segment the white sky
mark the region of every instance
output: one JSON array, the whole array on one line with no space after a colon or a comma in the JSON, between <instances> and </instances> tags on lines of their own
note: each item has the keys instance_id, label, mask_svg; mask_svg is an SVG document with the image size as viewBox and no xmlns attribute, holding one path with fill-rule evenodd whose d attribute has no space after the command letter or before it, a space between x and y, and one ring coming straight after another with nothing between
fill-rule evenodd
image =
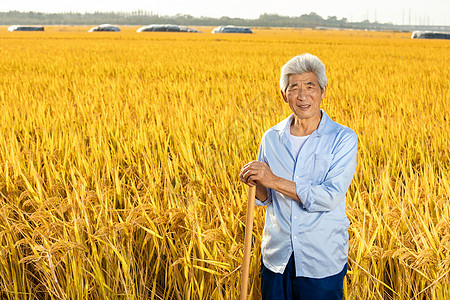
<instances>
[{"instance_id":1,"label":"white sky","mask_svg":"<svg viewBox=\"0 0 450 300\"><path fill-rule=\"evenodd\" d=\"M260 14L271 13L286 16L297 16L314 12L325 18L329 16L335 16L340 19L344 17L351 21L361 21L365 19L384 23L389 22L397 24L434 25L450 25L450 0L321 0L297 1L291 0L223 0L219 1L197 0L72 0L0 0L0 11L6 12L11 10L45 12L66 12L123 11L128 12L140 9L156 14L163 15L189 14L195 17L206 16L215 18L225 16L252 19L258 18Z\"/></svg>"}]
</instances>

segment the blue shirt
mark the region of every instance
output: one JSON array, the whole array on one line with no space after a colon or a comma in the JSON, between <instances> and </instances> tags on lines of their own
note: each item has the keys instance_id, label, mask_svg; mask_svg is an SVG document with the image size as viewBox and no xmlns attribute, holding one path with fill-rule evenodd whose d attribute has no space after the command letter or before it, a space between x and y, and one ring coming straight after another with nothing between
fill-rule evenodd
<instances>
[{"instance_id":1,"label":"blue shirt","mask_svg":"<svg viewBox=\"0 0 450 300\"><path fill-rule=\"evenodd\" d=\"M342 270L347 261L348 251L348 231L349 221L345 213L346 199L346 193L356 170L356 159L358 138L354 131L331 120L322 109L322 117L318 127L304 143L296 158L292 153L289 137L293 114L264 133L260 147L258 160L267 163L273 173L278 176L296 183L296 191L301 203L274 190L267 189L268 197L263 203L256 198L256 205L267 205L262 244L262 259L265 266L275 273L283 273L292 252L295 260L296 275L312 278L322 278L337 274Z\"/></svg>"}]
</instances>

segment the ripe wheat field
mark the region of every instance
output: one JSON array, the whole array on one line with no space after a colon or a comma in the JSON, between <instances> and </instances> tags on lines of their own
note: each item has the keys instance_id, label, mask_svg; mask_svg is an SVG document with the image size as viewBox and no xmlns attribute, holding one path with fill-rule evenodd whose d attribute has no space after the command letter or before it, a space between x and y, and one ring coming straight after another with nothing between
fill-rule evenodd
<instances>
[{"instance_id":1,"label":"ripe wheat field","mask_svg":"<svg viewBox=\"0 0 450 300\"><path fill-rule=\"evenodd\" d=\"M291 57L306 52L317 55L326 64L329 86L322 106L335 121L353 128L359 137L358 167L347 197L347 213L350 220L349 271L344 284L345 299L450 299L450 293L450 107L450 42L443 40L411 40L409 33L275 29L255 29L253 35L212 35L207 27L204 33L135 33L136 28L126 28L120 33L86 33L88 27L48 27L46 32L7 32L5 26L0 33L0 299L237 299L239 294L247 189L237 178L241 165L256 158L261 134L289 114L289 108L281 99L278 84L280 67ZM260 242L264 223L264 209L256 207L250 281L250 299L259 299Z\"/></svg>"}]
</instances>

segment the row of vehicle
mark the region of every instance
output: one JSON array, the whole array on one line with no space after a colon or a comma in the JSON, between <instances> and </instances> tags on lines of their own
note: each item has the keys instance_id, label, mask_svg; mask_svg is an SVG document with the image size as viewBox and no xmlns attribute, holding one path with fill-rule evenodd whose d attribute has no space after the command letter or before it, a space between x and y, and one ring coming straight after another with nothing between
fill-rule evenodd
<instances>
[{"instance_id":1,"label":"row of vehicle","mask_svg":"<svg viewBox=\"0 0 450 300\"><path fill-rule=\"evenodd\" d=\"M200 33L202 32L192 28L183 26L168 24L154 24L145 26L138 28L136 32L185 32ZM252 34L253 32L251 28L247 27L242 27L230 25L220 26L213 29L211 33L241 33ZM119 32L121 31L119 27L115 25L107 24L101 24L103 25L96 26L90 29L89 32ZM13 25L8 28L8 31L44 31L44 26L29 26Z\"/></svg>"},{"instance_id":2,"label":"row of vehicle","mask_svg":"<svg viewBox=\"0 0 450 300\"><path fill-rule=\"evenodd\" d=\"M186 32L201 33L201 31L187 27L183 26L168 24L154 24L141 27L136 32ZM411 36L412 39L450 39L450 33L435 32L427 31L414 31ZM248 27L241 27L230 25L225 26L220 26L213 29L211 33L246 33L250 34L253 33L252 29ZM119 27L114 25L108 24L104 24L97 26L90 29L89 32L95 32L99 31L108 32L119 32L121 31ZM44 31L44 26L29 26L13 25L8 28L8 31Z\"/></svg>"}]
</instances>

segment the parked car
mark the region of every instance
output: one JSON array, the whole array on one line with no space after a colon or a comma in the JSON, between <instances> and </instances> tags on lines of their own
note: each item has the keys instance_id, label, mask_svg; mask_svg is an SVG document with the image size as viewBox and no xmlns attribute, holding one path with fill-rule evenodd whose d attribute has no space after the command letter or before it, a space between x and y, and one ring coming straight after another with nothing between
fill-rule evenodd
<instances>
[{"instance_id":1,"label":"parked car","mask_svg":"<svg viewBox=\"0 0 450 300\"><path fill-rule=\"evenodd\" d=\"M107 32L120 32L120 28L118 26L107 24L104 24L97 26L90 29L88 32L106 31Z\"/></svg>"},{"instance_id":2,"label":"parked car","mask_svg":"<svg viewBox=\"0 0 450 300\"><path fill-rule=\"evenodd\" d=\"M213 34L218 33L245 33L252 34L253 32L251 28L247 27L239 27L231 25L227 25L225 26L220 26L213 29L212 32Z\"/></svg>"},{"instance_id":3,"label":"parked car","mask_svg":"<svg viewBox=\"0 0 450 300\"><path fill-rule=\"evenodd\" d=\"M17 25L13 25L8 28L8 31L12 32L15 31L44 31L44 27L42 26L29 26Z\"/></svg>"},{"instance_id":4,"label":"parked car","mask_svg":"<svg viewBox=\"0 0 450 300\"><path fill-rule=\"evenodd\" d=\"M202 32L195 29L194 29L182 26L169 24L154 24L150 25L144 26L138 29L137 28L137 32L193 32L198 33Z\"/></svg>"},{"instance_id":5,"label":"parked car","mask_svg":"<svg viewBox=\"0 0 450 300\"><path fill-rule=\"evenodd\" d=\"M414 31L411 36L412 39L450 39L450 33L439 32L423 31Z\"/></svg>"}]
</instances>

